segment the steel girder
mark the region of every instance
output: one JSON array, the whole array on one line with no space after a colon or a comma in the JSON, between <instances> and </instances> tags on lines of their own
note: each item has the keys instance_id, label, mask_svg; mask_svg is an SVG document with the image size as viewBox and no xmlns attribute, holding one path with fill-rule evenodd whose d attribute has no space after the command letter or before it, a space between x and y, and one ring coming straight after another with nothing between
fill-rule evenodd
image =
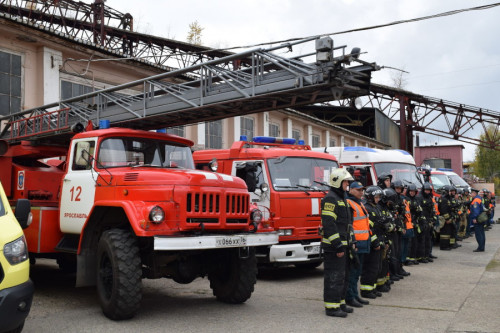
<instances>
[{"instance_id":1,"label":"steel girder","mask_svg":"<svg viewBox=\"0 0 500 333\"><path fill-rule=\"evenodd\" d=\"M357 107L365 107L376 108L380 110L393 120L400 125L400 147L409 151L413 151L413 131L424 132L438 136L485 147L496 150L500 150L500 112L457 103L436 98L417 94L404 90L372 83L370 87L370 93L360 99L362 104ZM342 100L334 103L336 105L353 107L354 100ZM479 139L479 134L471 133L478 127L482 129L486 136L484 140ZM486 129L489 124L494 126L493 136L489 137Z\"/></svg>"}]
</instances>

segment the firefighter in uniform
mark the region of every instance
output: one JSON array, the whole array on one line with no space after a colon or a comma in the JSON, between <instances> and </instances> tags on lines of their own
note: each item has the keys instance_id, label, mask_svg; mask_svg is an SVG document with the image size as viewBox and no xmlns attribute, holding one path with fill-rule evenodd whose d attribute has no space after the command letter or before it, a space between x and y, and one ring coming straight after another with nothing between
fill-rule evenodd
<instances>
[{"instance_id":1,"label":"firefighter in uniform","mask_svg":"<svg viewBox=\"0 0 500 333\"><path fill-rule=\"evenodd\" d=\"M393 239L394 243L394 247L395 251L394 256L393 270L395 275L399 277L400 279L411 274L403 269L401 260L402 254L402 248L403 238L406 234L408 225L406 222L406 200L403 194L404 188L403 182L400 180L395 180L391 186L395 190L396 194L395 203L394 201L393 210L395 218L396 227L396 231Z\"/></svg>"},{"instance_id":2,"label":"firefighter in uniform","mask_svg":"<svg viewBox=\"0 0 500 333\"><path fill-rule=\"evenodd\" d=\"M422 209L420 219L419 218L420 237L418 241L417 254L416 252L417 260L421 263L426 263L434 261L430 256L431 249L432 245L432 233L433 229L435 212L434 211L434 204L432 190L432 186L428 183L424 183L421 193L418 194L417 198Z\"/></svg>"},{"instance_id":3,"label":"firefighter in uniform","mask_svg":"<svg viewBox=\"0 0 500 333\"><path fill-rule=\"evenodd\" d=\"M353 312L353 308L349 307L345 304L345 300L348 283L348 268L349 262L347 253L349 245L349 226L352 225L352 217L350 208L346 200L346 191L350 180L354 180L346 169L340 168L332 171L329 182L330 190L321 202L321 213L322 235L321 248L324 254L324 302L326 315L337 317L346 317L348 313Z\"/></svg>"},{"instance_id":4,"label":"firefighter in uniform","mask_svg":"<svg viewBox=\"0 0 500 333\"><path fill-rule=\"evenodd\" d=\"M403 262L407 265L413 265L416 261L416 257L417 245L415 233L419 230L418 226L418 222L422 211L419 201L416 196L417 194L417 188L415 184L410 184L407 189L406 196L407 208L410 214L410 222L412 225L412 229L408 229L406 234L407 238L403 238L403 242L407 239L408 243L408 255L402 258ZM411 233L413 236L409 237Z\"/></svg>"},{"instance_id":5,"label":"firefighter in uniform","mask_svg":"<svg viewBox=\"0 0 500 333\"><path fill-rule=\"evenodd\" d=\"M364 191L364 186L359 181L353 181L349 187L349 195L347 199L353 214L353 230L356 247L356 251L352 255L357 258L355 265L351 266L349 274L349 285L346 300L347 305L354 307L361 307L365 304L369 304L369 302L360 298L358 291L358 282L364 266L365 257L369 255L371 247L371 239L369 219L366 209L361 201Z\"/></svg>"},{"instance_id":6,"label":"firefighter in uniform","mask_svg":"<svg viewBox=\"0 0 500 333\"><path fill-rule=\"evenodd\" d=\"M382 251L381 269L380 269L377 281L377 290L381 292L386 292L390 291L390 281L396 281L400 279L393 276L393 280L390 280L389 268L390 264L390 259L394 250L392 239L395 232L395 225L393 216L391 212L392 206L396 197L396 193L391 187L383 189L382 199L378 202L382 215L382 221L384 230L383 233L383 239L385 240L386 248Z\"/></svg>"},{"instance_id":7,"label":"firefighter in uniform","mask_svg":"<svg viewBox=\"0 0 500 333\"><path fill-rule=\"evenodd\" d=\"M451 250L454 243L454 240L452 243L453 227L453 198L451 195L452 191L452 187L449 185L445 185L443 188L443 192L441 196L439 201L440 221L440 250Z\"/></svg>"},{"instance_id":8,"label":"firefighter in uniform","mask_svg":"<svg viewBox=\"0 0 500 333\"><path fill-rule=\"evenodd\" d=\"M369 254L367 254L364 260L360 283L361 296L364 298L374 299L378 296L382 296L382 293L376 290L378 274L380 270L382 249L383 247L385 250L384 227L382 213L378 204L383 194L383 192L381 188L377 186L369 186L365 191L365 201L363 202L368 214L371 233L371 250Z\"/></svg>"},{"instance_id":9,"label":"firefighter in uniform","mask_svg":"<svg viewBox=\"0 0 500 333\"><path fill-rule=\"evenodd\" d=\"M491 218L492 214L491 210L492 206L491 199L490 191L488 189L484 188L482 189L483 195L483 204L484 208L487 213L488 217L488 220L485 225L484 229L487 230L491 229Z\"/></svg>"},{"instance_id":10,"label":"firefighter in uniform","mask_svg":"<svg viewBox=\"0 0 500 333\"><path fill-rule=\"evenodd\" d=\"M451 226L452 230L451 229L450 245L452 249L456 249L457 248L462 246L457 243L457 231L458 233L457 223L459 219L459 203L457 197L457 190L454 185L450 185L450 196L452 212L452 221L453 221Z\"/></svg>"},{"instance_id":11,"label":"firefighter in uniform","mask_svg":"<svg viewBox=\"0 0 500 333\"><path fill-rule=\"evenodd\" d=\"M470 216L469 214L470 223L474 226L474 230L475 236L478 246L473 252L484 252L485 248L485 243L484 222L478 220L479 215L484 211L483 199L477 189L471 189L473 199L470 206Z\"/></svg>"}]
</instances>

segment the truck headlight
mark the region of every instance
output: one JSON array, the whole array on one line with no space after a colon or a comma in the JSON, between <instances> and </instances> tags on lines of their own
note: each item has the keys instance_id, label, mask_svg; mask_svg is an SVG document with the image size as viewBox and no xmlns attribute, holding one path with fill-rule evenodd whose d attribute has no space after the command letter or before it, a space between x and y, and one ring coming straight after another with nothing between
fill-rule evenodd
<instances>
[{"instance_id":1,"label":"truck headlight","mask_svg":"<svg viewBox=\"0 0 500 333\"><path fill-rule=\"evenodd\" d=\"M18 264L28 259L28 253L27 244L24 235L19 238L9 243L5 244L4 249L4 255L8 262L12 265Z\"/></svg>"},{"instance_id":2,"label":"truck headlight","mask_svg":"<svg viewBox=\"0 0 500 333\"><path fill-rule=\"evenodd\" d=\"M149 216L150 221L156 224L158 224L164 221L165 217L165 213L163 209L159 206L156 206L151 209Z\"/></svg>"},{"instance_id":3,"label":"truck headlight","mask_svg":"<svg viewBox=\"0 0 500 333\"><path fill-rule=\"evenodd\" d=\"M253 209L250 216L251 217L251 221L258 224L262 221L263 216L262 212L258 209Z\"/></svg>"},{"instance_id":4,"label":"truck headlight","mask_svg":"<svg viewBox=\"0 0 500 333\"><path fill-rule=\"evenodd\" d=\"M293 232L293 230L291 229L279 229L278 231L278 235L281 236L291 236Z\"/></svg>"}]
</instances>

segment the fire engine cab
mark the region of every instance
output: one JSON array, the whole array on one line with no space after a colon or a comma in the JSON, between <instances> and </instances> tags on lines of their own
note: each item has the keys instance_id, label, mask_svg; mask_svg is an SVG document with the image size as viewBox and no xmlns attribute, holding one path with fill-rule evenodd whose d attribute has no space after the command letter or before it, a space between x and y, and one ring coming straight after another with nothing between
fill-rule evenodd
<instances>
[{"instance_id":1,"label":"fire engine cab","mask_svg":"<svg viewBox=\"0 0 500 333\"><path fill-rule=\"evenodd\" d=\"M321 200L329 189L327 185L331 171L339 166L333 155L312 151L309 145L295 144L295 139L267 137L254 137L250 142L244 135L240 141L235 141L230 149L208 150L195 151L193 154L197 170L215 170L216 163L219 172L241 178L246 182L252 203L256 204L264 214L263 221L271 225L279 234L279 244L256 247L259 263L276 266L292 264L305 268L315 268L321 264L319 227L321 219L320 214Z\"/></svg>"}]
</instances>

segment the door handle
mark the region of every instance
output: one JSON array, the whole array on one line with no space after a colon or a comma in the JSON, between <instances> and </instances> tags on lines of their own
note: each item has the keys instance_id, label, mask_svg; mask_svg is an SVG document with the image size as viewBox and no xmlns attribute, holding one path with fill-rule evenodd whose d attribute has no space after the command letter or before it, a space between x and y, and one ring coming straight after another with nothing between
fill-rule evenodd
<instances>
[{"instance_id":1,"label":"door handle","mask_svg":"<svg viewBox=\"0 0 500 333\"><path fill-rule=\"evenodd\" d=\"M70 182L72 180L70 179L66 179L66 178L62 181L66 182Z\"/></svg>"}]
</instances>

